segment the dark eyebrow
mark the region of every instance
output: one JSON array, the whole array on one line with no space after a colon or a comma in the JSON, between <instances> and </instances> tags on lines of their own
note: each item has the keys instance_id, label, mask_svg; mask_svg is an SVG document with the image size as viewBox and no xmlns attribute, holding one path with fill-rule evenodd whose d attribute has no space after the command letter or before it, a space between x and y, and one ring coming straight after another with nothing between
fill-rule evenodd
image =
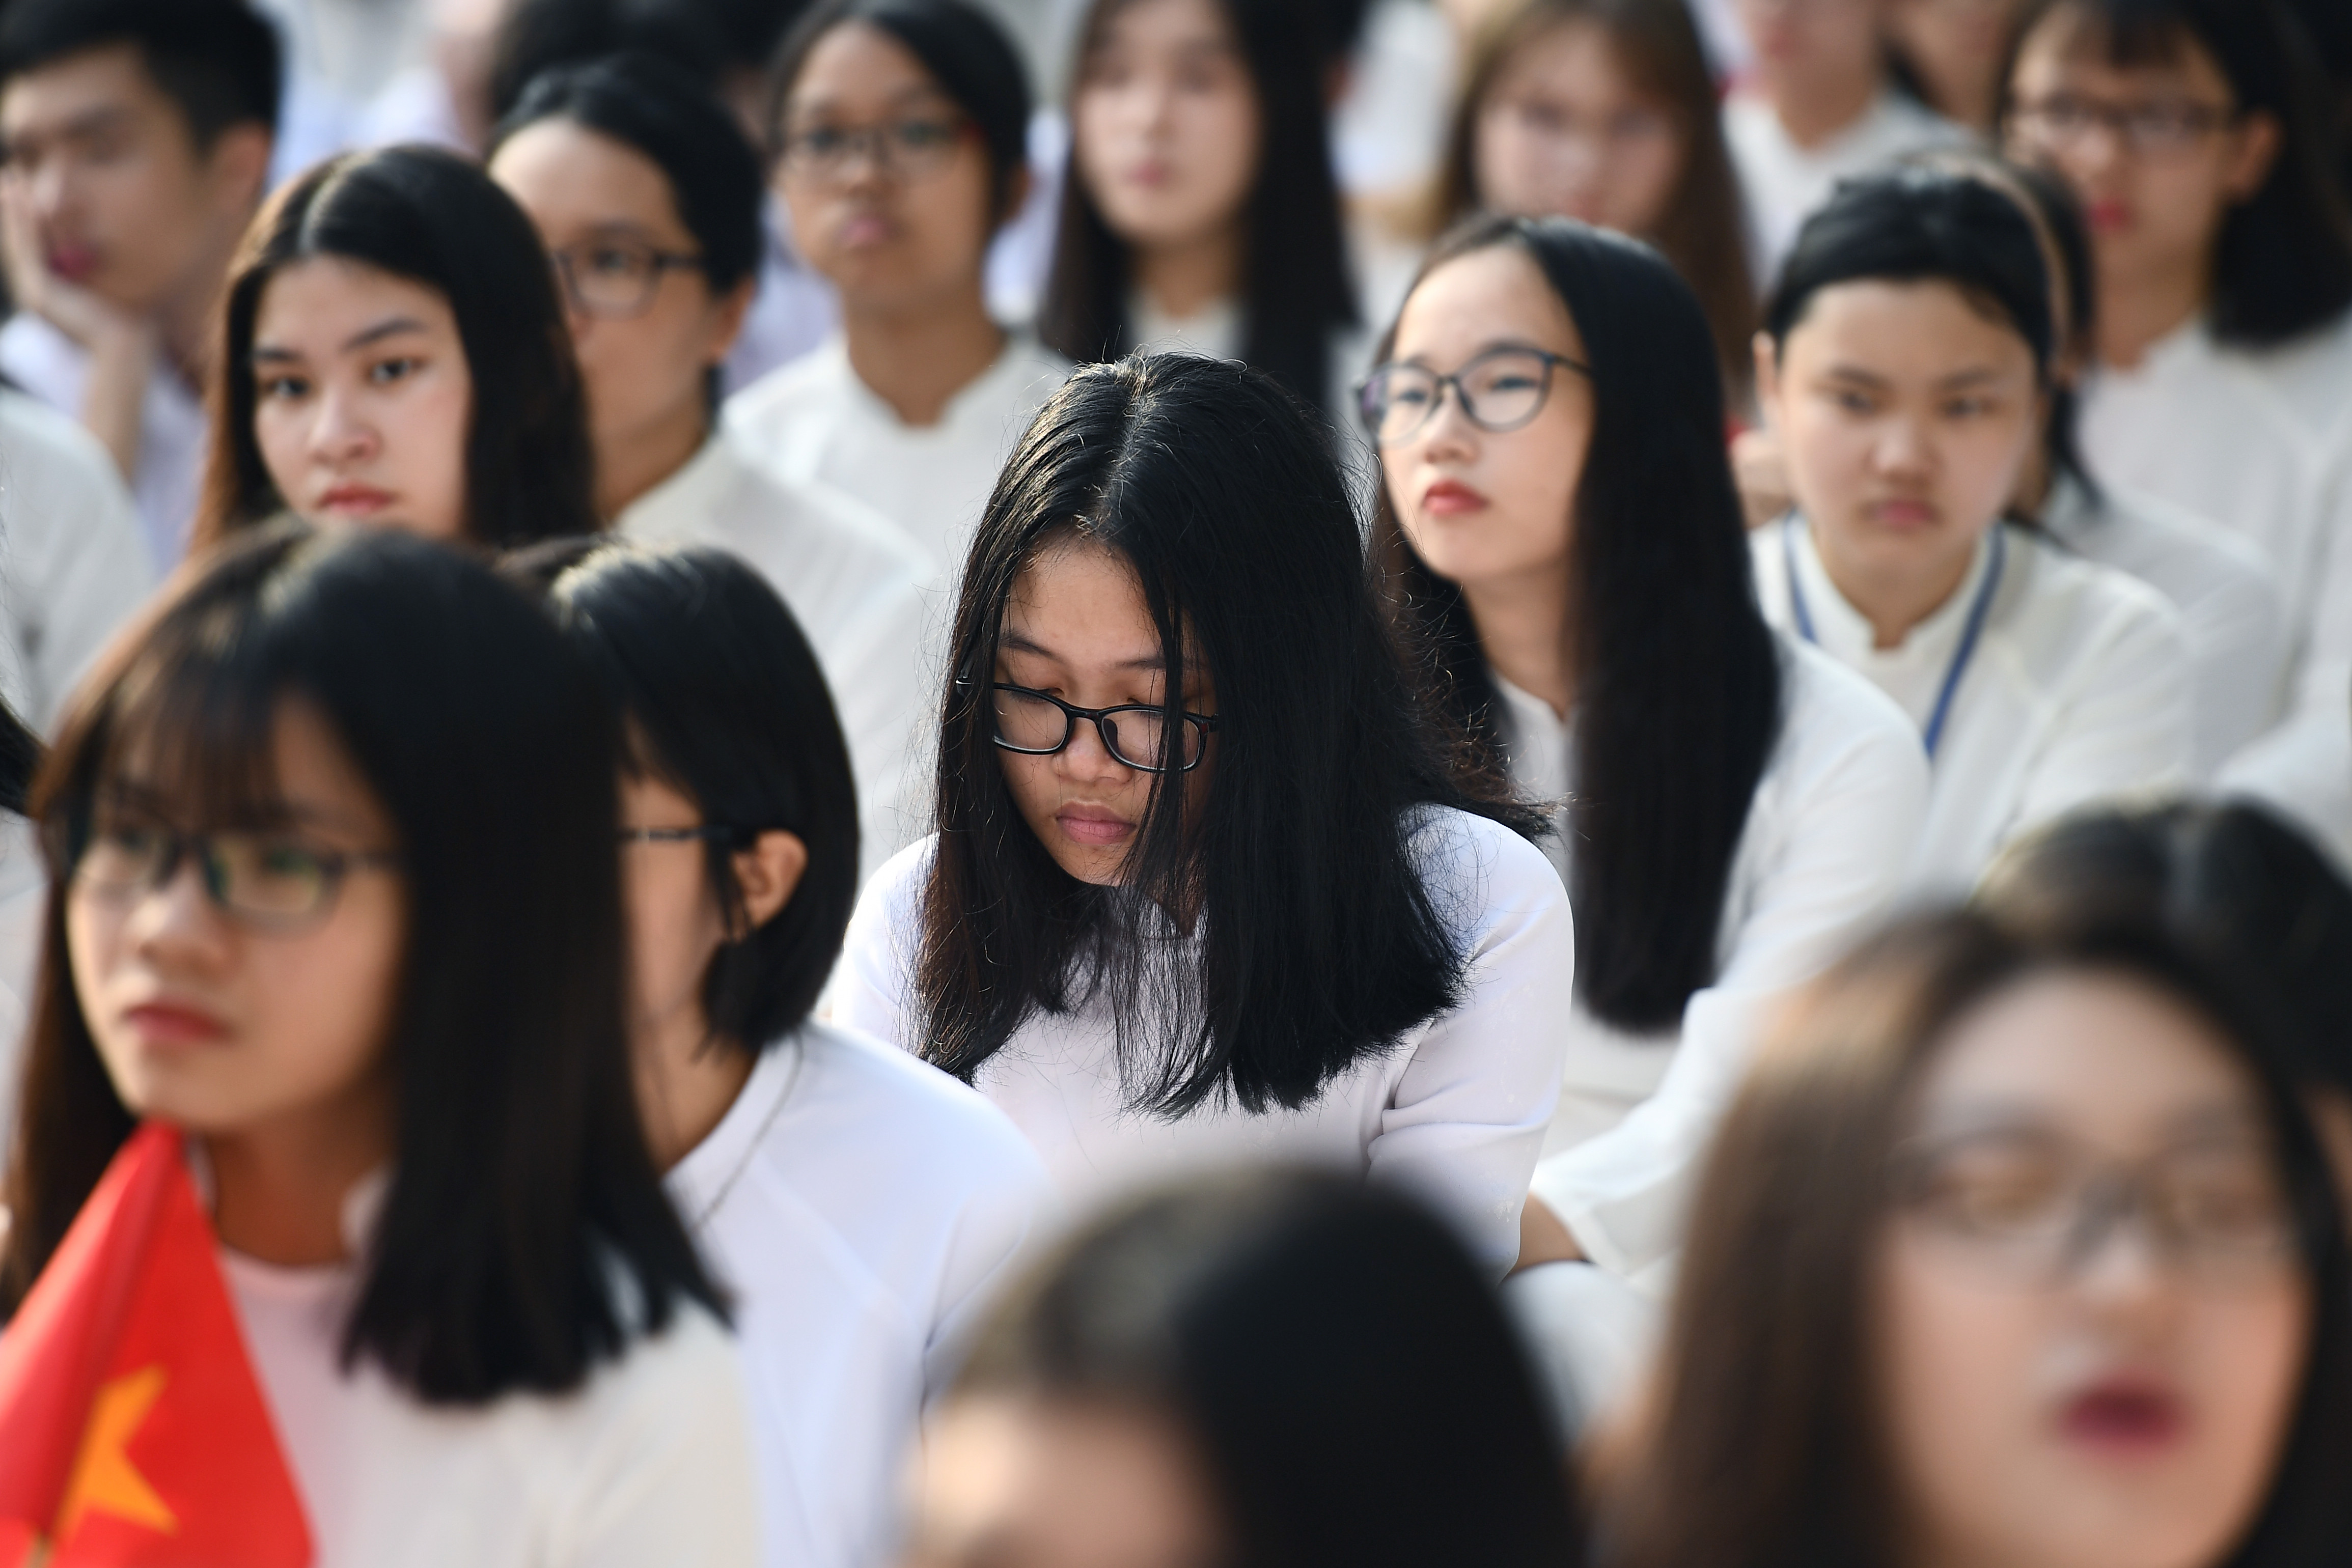
<instances>
[{"instance_id":1,"label":"dark eyebrow","mask_svg":"<svg viewBox=\"0 0 2352 1568\"><path fill-rule=\"evenodd\" d=\"M2003 372L1991 367L1981 367L1956 372L1937 382L1938 388L1945 390L1955 390L1968 386L1999 382L2003 379Z\"/></svg>"},{"instance_id":2,"label":"dark eyebrow","mask_svg":"<svg viewBox=\"0 0 2352 1568\"><path fill-rule=\"evenodd\" d=\"M1832 365L1826 373L1830 378L1858 382L1882 388L1891 385L1889 379L1875 372L1857 366L1848 365Z\"/></svg>"},{"instance_id":3,"label":"dark eyebrow","mask_svg":"<svg viewBox=\"0 0 2352 1568\"><path fill-rule=\"evenodd\" d=\"M1000 635L1000 649L1029 653L1059 661L1061 656L1014 632L1007 631ZM1148 657L1123 661L1113 667L1119 670L1164 673L1166 666L1164 655L1156 653Z\"/></svg>"},{"instance_id":4,"label":"dark eyebrow","mask_svg":"<svg viewBox=\"0 0 2352 1568\"><path fill-rule=\"evenodd\" d=\"M423 332L426 330L425 324L413 318L394 317L380 322L352 336L341 345L342 350L347 352L369 346L384 339L405 332Z\"/></svg>"},{"instance_id":5,"label":"dark eyebrow","mask_svg":"<svg viewBox=\"0 0 2352 1568\"><path fill-rule=\"evenodd\" d=\"M1457 370L1487 354L1502 350L1513 350L1533 353L1547 354L1556 352L1524 338L1512 337L1488 340L1462 360ZM1416 354L1400 362L1425 369L1431 369L1424 356Z\"/></svg>"}]
</instances>

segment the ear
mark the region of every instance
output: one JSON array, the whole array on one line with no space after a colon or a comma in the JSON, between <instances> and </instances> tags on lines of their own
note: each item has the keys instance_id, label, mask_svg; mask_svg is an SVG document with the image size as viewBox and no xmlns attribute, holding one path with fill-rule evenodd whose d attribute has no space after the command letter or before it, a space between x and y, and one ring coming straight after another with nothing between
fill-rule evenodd
<instances>
[{"instance_id":1,"label":"ear","mask_svg":"<svg viewBox=\"0 0 2352 1568\"><path fill-rule=\"evenodd\" d=\"M2259 192L2269 176L2284 145L2284 130L2277 117L2267 110L2258 110L2247 112L2237 131L2236 148L2225 175L2224 191L2232 204L2249 201Z\"/></svg>"},{"instance_id":2,"label":"ear","mask_svg":"<svg viewBox=\"0 0 2352 1568\"><path fill-rule=\"evenodd\" d=\"M1768 425L1773 423L1772 414L1780 394L1778 343L1769 334L1759 330L1751 340L1751 352L1753 356L1756 394L1759 411L1764 416Z\"/></svg>"},{"instance_id":3,"label":"ear","mask_svg":"<svg viewBox=\"0 0 2352 1568\"><path fill-rule=\"evenodd\" d=\"M743 929L730 935L739 940L765 925L788 904L807 867L808 854L805 843L798 835L780 830L761 831L749 847L734 852L730 863L741 898Z\"/></svg>"},{"instance_id":4,"label":"ear","mask_svg":"<svg viewBox=\"0 0 2352 1568\"><path fill-rule=\"evenodd\" d=\"M204 162L221 208L242 223L265 195L269 164L275 141L269 131L258 124L247 122L229 127L219 133Z\"/></svg>"},{"instance_id":5,"label":"ear","mask_svg":"<svg viewBox=\"0 0 2352 1568\"><path fill-rule=\"evenodd\" d=\"M715 366L727 358L740 337L749 312L756 298L759 277L755 271L715 301L710 340L706 347L707 362Z\"/></svg>"}]
</instances>

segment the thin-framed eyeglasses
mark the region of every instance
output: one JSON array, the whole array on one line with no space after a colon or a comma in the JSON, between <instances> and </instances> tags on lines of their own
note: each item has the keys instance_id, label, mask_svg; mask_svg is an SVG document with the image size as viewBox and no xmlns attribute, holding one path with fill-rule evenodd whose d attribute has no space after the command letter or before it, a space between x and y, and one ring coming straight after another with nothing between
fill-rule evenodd
<instances>
[{"instance_id":1,"label":"thin-framed eyeglasses","mask_svg":"<svg viewBox=\"0 0 2352 1568\"><path fill-rule=\"evenodd\" d=\"M2240 114L2229 107L2182 100L2125 103L2098 100L2069 93L2062 93L2014 105L2009 118L2025 141L2044 151L2066 152L2081 144L2095 130L2107 130L2135 157L2160 161L2185 156L2209 135L2237 123Z\"/></svg>"},{"instance_id":2,"label":"thin-framed eyeglasses","mask_svg":"<svg viewBox=\"0 0 2352 1568\"><path fill-rule=\"evenodd\" d=\"M609 319L629 319L643 315L650 308L667 272L675 270L700 270L705 258L698 254L666 250L645 241L623 237L600 237L574 243L551 252L560 282L571 305L583 315Z\"/></svg>"},{"instance_id":3,"label":"thin-framed eyeglasses","mask_svg":"<svg viewBox=\"0 0 2352 1568\"><path fill-rule=\"evenodd\" d=\"M992 743L1005 750L1027 756L1053 756L1068 747L1080 720L1093 722L1108 752L1124 766L1145 772L1192 771L1205 756L1207 737L1220 726L1217 716L1183 713L1180 716L1181 747L1171 763L1166 738L1166 710L1155 705L1121 705L1097 710L1079 707L1040 691L1004 683L992 684Z\"/></svg>"},{"instance_id":4,"label":"thin-framed eyeglasses","mask_svg":"<svg viewBox=\"0 0 2352 1568\"><path fill-rule=\"evenodd\" d=\"M1466 418L1480 429L1501 434L1524 427L1537 416L1549 398L1556 366L1590 376L1590 366L1567 356L1530 347L1511 346L1490 349L1475 356L1452 375L1444 375L1414 362L1393 361L1376 367L1358 388L1359 410L1376 444L1390 446L1413 438L1434 416L1450 388Z\"/></svg>"},{"instance_id":5,"label":"thin-framed eyeglasses","mask_svg":"<svg viewBox=\"0 0 2352 1568\"><path fill-rule=\"evenodd\" d=\"M745 836L741 830L728 824L698 824L678 826L623 827L616 831L617 841L625 844L642 843L713 842L730 845Z\"/></svg>"},{"instance_id":6,"label":"thin-framed eyeglasses","mask_svg":"<svg viewBox=\"0 0 2352 1568\"><path fill-rule=\"evenodd\" d=\"M348 877L362 870L397 871L402 859L388 851L331 851L291 832L262 830L184 832L161 824L133 820L100 823L71 857L70 888L77 893L114 903L128 902L169 886L184 862L193 862L208 900L225 915L253 929L283 935L313 927L327 919Z\"/></svg>"},{"instance_id":7,"label":"thin-framed eyeglasses","mask_svg":"<svg viewBox=\"0 0 2352 1568\"><path fill-rule=\"evenodd\" d=\"M870 160L878 172L912 180L923 178L940 170L970 131L969 122L956 117L915 117L871 126L813 125L789 132L782 141L782 159L786 173L832 183L845 183L860 160Z\"/></svg>"},{"instance_id":8,"label":"thin-framed eyeglasses","mask_svg":"<svg viewBox=\"0 0 2352 1568\"><path fill-rule=\"evenodd\" d=\"M2267 1140L2248 1134L2198 1138L2130 1163L2105 1158L2046 1130L1994 1129L1913 1143L1898 1152L1895 1166L1895 1194L1900 1210L1927 1231L2021 1281L2047 1286L2067 1280L2095 1259L2120 1228L2135 1225L2155 1253L2183 1272L2207 1282L2227 1282L2268 1276L2296 1257L2302 1232Z\"/></svg>"}]
</instances>

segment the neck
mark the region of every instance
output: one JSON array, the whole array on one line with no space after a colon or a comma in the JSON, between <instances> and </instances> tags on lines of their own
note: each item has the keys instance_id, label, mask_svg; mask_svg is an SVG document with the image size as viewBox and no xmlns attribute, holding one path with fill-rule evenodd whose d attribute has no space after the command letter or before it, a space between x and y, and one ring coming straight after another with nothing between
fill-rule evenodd
<instances>
[{"instance_id":1,"label":"neck","mask_svg":"<svg viewBox=\"0 0 2352 1568\"><path fill-rule=\"evenodd\" d=\"M1563 631L1570 612L1570 578L1565 559L1550 569L1515 574L1495 582L1464 586L1486 664L1503 679L1547 703L1564 718L1574 699L1574 674Z\"/></svg>"},{"instance_id":2,"label":"neck","mask_svg":"<svg viewBox=\"0 0 2352 1568\"><path fill-rule=\"evenodd\" d=\"M225 250L208 256L158 309L154 318L167 361L190 386L200 389L207 384L215 350L214 336L221 294L226 283L230 253Z\"/></svg>"},{"instance_id":3,"label":"neck","mask_svg":"<svg viewBox=\"0 0 2352 1568\"><path fill-rule=\"evenodd\" d=\"M609 521L690 462L709 437L709 412L698 388L695 396L656 423L625 435L598 443L595 450L596 503L599 515Z\"/></svg>"},{"instance_id":4,"label":"neck","mask_svg":"<svg viewBox=\"0 0 2352 1568\"><path fill-rule=\"evenodd\" d=\"M1778 84L1769 95L1775 116L1789 137L1801 148L1810 152L1853 127L1869 110L1877 98L1881 84L1873 71L1836 75L1822 72L1817 78Z\"/></svg>"},{"instance_id":5,"label":"neck","mask_svg":"<svg viewBox=\"0 0 2352 1568\"><path fill-rule=\"evenodd\" d=\"M1951 557L1880 569L1841 559L1833 549L1824 547L1820 528L1814 528L1811 535L1823 567L1836 591L1872 625L1874 649L1885 651L1898 647L1915 628L1944 606L1964 583L1975 557L1975 541Z\"/></svg>"},{"instance_id":6,"label":"neck","mask_svg":"<svg viewBox=\"0 0 2352 1568\"><path fill-rule=\"evenodd\" d=\"M987 371L1003 350L1005 335L988 315L981 280L976 277L948 297L917 305L861 308L845 300L844 329L848 360L858 379L910 426L937 424L951 398Z\"/></svg>"},{"instance_id":7,"label":"neck","mask_svg":"<svg viewBox=\"0 0 2352 1568\"><path fill-rule=\"evenodd\" d=\"M1138 249L1134 262L1136 284L1153 307L1162 314L1180 319L1192 316L1218 300L1238 293L1241 282L1242 243L1238 231L1229 227L1195 239Z\"/></svg>"},{"instance_id":8,"label":"neck","mask_svg":"<svg viewBox=\"0 0 2352 1568\"><path fill-rule=\"evenodd\" d=\"M635 1077L648 1146L657 1168L667 1173L714 1131L748 1082L754 1065L753 1054L734 1041L714 1038L696 1008L690 1016L670 1019L649 1047L642 1042L635 1054Z\"/></svg>"},{"instance_id":9,"label":"neck","mask_svg":"<svg viewBox=\"0 0 2352 1568\"><path fill-rule=\"evenodd\" d=\"M215 1181L215 1228L220 1242L232 1250L267 1263L292 1267L329 1265L346 1260L352 1253L343 1230L343 1207L355 1185L388 1162L391 1153L389 1095L374 1086L348 1097L347 1103L259 1128L204 1138Z\"/></svg>"},{"instance_id":10,"label":"neck","mask_svg":"<svg viewBox=\"0 0 2352 1568\"><path fill-rule=\"evenodd\" d=\"M2147 270L2135 276L2118 277L2103 271L2098 277L2097 352L2101 363L2126 371L2137 367L2153 345L2191 319L2210 293L2210 258L2201 252L2178 264Z\"/></svg>"}]
</instances>

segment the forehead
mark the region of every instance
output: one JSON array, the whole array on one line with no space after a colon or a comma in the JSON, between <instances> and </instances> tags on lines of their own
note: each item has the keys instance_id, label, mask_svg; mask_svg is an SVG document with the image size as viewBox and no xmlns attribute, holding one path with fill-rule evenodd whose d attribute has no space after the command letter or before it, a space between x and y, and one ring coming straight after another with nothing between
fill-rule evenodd
<instances>
[{"instance_id":1,"label":"forehead","mask_svg":"<svg viewBox=\"0 0 2352 1568\"><path fill-rule=\"evenodd\" d=\"M1222 50L1236 47L1238 41L1224 8L1213 0L1130 0L1113 5L1095 35L1097 46L1170 50L1209 48Z\"/></svg>"},{"instance_id":2,"label":"forehead","mask_svg":"<svg viewBox=\"0 0 2352 1568\"><path fill-rule=\"evenodd\" d=\"M173 104L148 69L143 54L135 43L121 42L82 50L12 77L0 89L0 132L15 137L44 133L95 113L112 111L141 119L161 118L178 124Z\"/></svg>"},{"instance_id":3,"label":"forehead","mask_svg":"<svg viewBox=\"0 0 2352 1568\"><path fill-rule=\"evenodd\" d=\"M2017 83L2027 89L2063 83L2088 90L2167 90L2218 97L2230 96L2230 83L2212 55L2184 27L2151 28L2120 36L2107 21L2074 5L2059 5L2038 22L2023 41L2018 55Z\"/></svg>"},{"instance_id":4,"label":"forehead","mask_svg":"<svg viewBox=\"0 0 2352 1568\"><path fill-rule=\"evenodd\" d=\"M829 30L814 45L793 84L788 107L802 110L868 105L889 107L908 99L945 98L943 90L915 54L888 32L863 22L848 22Z\"/></svg>"},{"instance_id":5,"label":"forehead","mask_svg":"<svg viewBox=\"0 0 2352 1568\"><path fill-rule=\"evenodd\" d=\"M1940 279L1907 281L1871 278L1832 284L1815 292L1788 333L1783 353L1791 365L1816 370L1832 366L1866 371L1891 381L1939 380L1961 372L1990 369L2032 374L2032 350L2014 327L1972 301L1953 283Z\"/></svg>"},{"instance_id":6,"label":"forehead","mask_svg":"<svg viewBox=\"0 0 2352 1568\"><path fill-rule=\"evenodd\" d=\"M1655 90L1640 61L1620 46L1606 26L1595 17L1573 16L1550 19L1516 41L1506 41L1507 54L1494 78L1496 94L1538 90L1598 99L1651 96Z\"/></svg>"},{"instance_id":7,"label":"forehead","mask_svg":"<svg viewBox=\"0 0 2352 1568\"><path fill-rule=\"evenodd\" d=\"M1993 1108L2052 1123L2088 1143L2126 1149L2156 1141L2184 1119L2217 1113L2259 1117L2262 1108L2254 1080L2231 1044L2201 1014L2145 981L2117 973L2073 969L2029 976L1992 996L1958 1019L1921 1083L1921 1117L1930 1123Z\"/></svg>"},{"instance_id":8,"label":"forehead","mask_svg":"<svg viewBox=\"0 0 2352 1568\"><path fill-rule=\"evenodd\" d=\"M561 244L573 236L570 231L626 225L673 238L685 233L668 178L654 161L629 144L569 120L555 117L534 123L512 136L500 148L489 166L493 177L512 194L538 226Z\"/></svg>"},{"instance_id":9,"label":"forehead","mask_svg":"<svg viewBox=\"0 0 2352 1568\"><path fill-rule=\"evenodd\" d=\"M1533 258L1517 245L1504 242L1441 263L1416 285L1399 316L1394 354L1398 359L1426 358L1433 363L1465 357L1497 340L1520 341L1574 358L1583 358L1583 342L1571 316Z\"/></svg>"},{"instance_id":10,"label":"forehead","mask_svg":"<svg viewBox=\"0 0 2352 1568\"><path fill-rule=\"evenodd\" d=\"M436 289L353 258L317 255L278 267L264 287L256 314L256 342L321 352L339 348L352 336L395 319L412 320L429 333L457 335L455 319L446 298Z\"/></svg>"},{"instance_id":11,"label":"forehead","mask_svg":"<svg viewBox=\"0 0 2352 1568\"><path fill-rule=\"evenodd\" d=\"M1160 656L1162 642L1133 566L1108 547L1080 536L1055 540L1039 550L1016 577L1005 608L1004 631L1074 664L1121 664Z\"/></svg>"}]
</instances>

